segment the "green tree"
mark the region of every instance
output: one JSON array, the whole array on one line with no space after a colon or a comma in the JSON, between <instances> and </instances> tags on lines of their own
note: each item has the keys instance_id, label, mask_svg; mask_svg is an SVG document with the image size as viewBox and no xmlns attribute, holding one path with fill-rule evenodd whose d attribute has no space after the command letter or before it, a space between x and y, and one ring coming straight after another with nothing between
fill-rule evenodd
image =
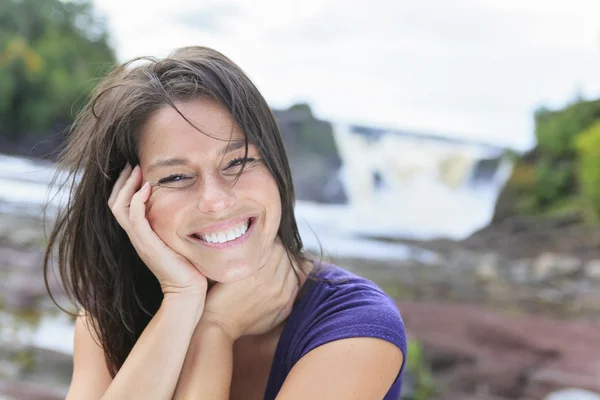
<instances>
[{"instance_id":1,"label":"green tree","mask_svg":"<svg viewBox=\"0 0 600 400\"><path fill-rule=\"evenodd\" d=\"M600 119L600 100L589 101L579 98L562 109L555 111L540 108L535 114L536 127L535 131L538 143L538 156L535 162L536 178L532 197L535 201L536 207L546 211L563 206L566 199L574 198L581 185L581 175L576 174L576 166L578 157L582 149L578 142L581 133L593 124L596 120Z\"/></svg>"},{"instance_id":2,"label":"green tree","mask_svg":"<svg viewBox=\"0 0 600 400\"><path fill-rule=\"evenodd\" d=\"M580 134L577 141L578 159L577 169L580 187L587 213L591 220L596 221L600 220L600 120L585 131Z\"/></svg>"},{"instance_id":3,"label":"green tree","mask_svg":"<svg viewBox=\"0 0 600 400\"><path fill-rule=\"evenodd\" d=\"M544 107L535 111L535 132L538 144L534 150L525 154L516 161L511 177L497 201L494 220L498 220L514 214L545 215L559 215L563 213L583 212L587 216L600 221L600 164L600 135L597 124L600 119L600 99L586 100L580 96L559 110L551 110Z\"/></svg>"},{"instance_id":4,"label":"green tree","mask_svg":"<svg viewBox=\"0 0 600 400\"><path fill-rule=\"evenodd\" d=\"M575 143L577 135L592 124L596 119L600 118L600 100L593 101L589 101L579 98L559 111L553 111L543 108L536 111L535 116L536 127L535 132L539 148L548 155L554 158L572 158L575 154Z\"/></svg>"},{"instance_id":5,"label":"green tree","mask_svg":"<svg viewBox=\"0 0 600 400\"><path fill-rule=\"evenodd\" d=\"M52 130L57 123L67 124L71 122L77 109L83 102L100 77L116 62L114 52L108 43L108 34L104 20L95 13L89 0L66 1L56 0L5 0L0 3L0 135L16 138L20 133L34 131L42 132Z\"/></svg>"}]
</instances>

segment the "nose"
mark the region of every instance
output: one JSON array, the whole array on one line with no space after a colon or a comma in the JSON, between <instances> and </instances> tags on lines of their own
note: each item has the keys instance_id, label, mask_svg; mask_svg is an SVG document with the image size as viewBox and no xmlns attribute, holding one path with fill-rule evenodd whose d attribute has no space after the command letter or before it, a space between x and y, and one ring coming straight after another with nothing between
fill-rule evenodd
<instances>
[{"instance_id":1,"label":"nose","mask_svg":"<svg viewBox=\"0 0 600 400\"><path fill-rule=\"evenodd\" d=\"M199 189L198 209L203 212L215 214L223 211L230 207L234 204L235 198L232 192L232 187L231 183L214 175L206 178L203 185Z\"/></svg>"}]
</instances>

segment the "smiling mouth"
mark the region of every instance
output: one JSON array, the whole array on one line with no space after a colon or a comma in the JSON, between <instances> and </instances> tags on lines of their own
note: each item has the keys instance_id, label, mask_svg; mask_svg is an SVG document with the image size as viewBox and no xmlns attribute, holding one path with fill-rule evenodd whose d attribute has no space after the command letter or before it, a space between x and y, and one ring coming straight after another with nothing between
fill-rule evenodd
<instances>
[{"instance_id":1,"label":"smiling mouth","mask_svg":"<svg viewBox=\"0 0 600 400\"><path fill-rule=\"evenodd\" d=\"M251 217L246 221L242 223L238 226L225 230L217 232L213 232L205 234L197 234L195 233L190 236L196 239L207 243L218 244L233 242L245 236L252 225L256 217Z\"/></svg>"}]
</instances>

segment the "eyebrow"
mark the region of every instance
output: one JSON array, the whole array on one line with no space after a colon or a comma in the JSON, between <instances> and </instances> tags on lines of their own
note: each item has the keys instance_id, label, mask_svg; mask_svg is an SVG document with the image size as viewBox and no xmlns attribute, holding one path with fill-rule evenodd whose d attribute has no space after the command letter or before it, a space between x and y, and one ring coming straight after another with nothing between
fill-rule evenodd
<instances>
[{"instance_id":1,"label":"eyebrow","mask_svg":"<svg viewBox=\"0 0 600 400\"><path fill-rule=\"evenodd\" d=\"M187 158L171 158L169 159L159 160L155 162L149 166L148 171L156 168L163 167L181 166L191 163ZM240 149L245 147L245 140L232 140L227 143L219 152L219 156L224 156L229 153Z\"/></svg>"}]
</instances>

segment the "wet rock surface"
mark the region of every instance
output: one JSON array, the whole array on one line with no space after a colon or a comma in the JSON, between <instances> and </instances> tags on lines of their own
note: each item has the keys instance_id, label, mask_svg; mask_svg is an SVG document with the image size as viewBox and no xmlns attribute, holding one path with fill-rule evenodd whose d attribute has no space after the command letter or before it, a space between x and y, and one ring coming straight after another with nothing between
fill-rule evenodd
<instances>
[{"instance_id":1,"label":"wet rock surface","mask_svg":"<svg viewBox=\"0 0 600 400\"><path fill-rule=\"evenodd\" d=\"M489 310L475 305L402 301L398 304L411 335L419 339L424 345L438 382L441 399L487 398L518 399L540 399L554 391L564 388L575 387L600 393L600 325L588 322L561 321L539 316L512 316L501 312Z\"/></svg>"},{"instance_id":2,"label":"wet rock surface","mask_svg":"<svg viewBox=\"0 0 600 400\"><path fill-rule=\"evenodd\" d=\"M600 284L589 275L599 263L595 260L582 261L568 254L546 252L535 257L512 260L497 253L481 253L457 247L435 251L436 256L426 263L415 260L396 261L387 263L362 260L333 260L374 281L396 299L411 337L421 342L433 371L440 399L541 399L553 392L566 388L578 388L600 393Z\"/></svg>"},{"instance_id":3,"label":"wet rock surface","mask_svg":"<svg viewBox=\"0 0 600 400\"><path fill-rule=\"evenodd\" d=\"M0 213L0 400L63 399L72 373L72 359L71 355L29 344L31 333L35 331L44 315L56 313L56 308L48 296L43 277L43 247L45 243L42 218L36 216ZM50 279L48 283L62 305L68 306L68 302L62 295L56 279Z\"/></svg>"}]
</instances>

